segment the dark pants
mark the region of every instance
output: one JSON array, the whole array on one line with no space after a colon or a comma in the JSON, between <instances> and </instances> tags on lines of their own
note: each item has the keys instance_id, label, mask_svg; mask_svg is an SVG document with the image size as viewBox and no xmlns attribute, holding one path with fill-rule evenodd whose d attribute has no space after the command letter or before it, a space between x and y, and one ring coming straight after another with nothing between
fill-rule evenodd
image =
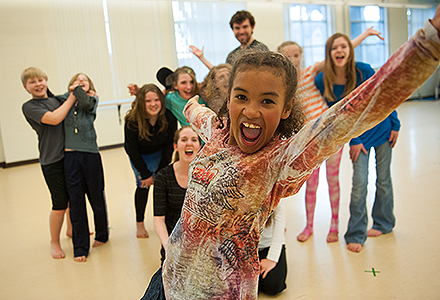
<instances>
[{"instance_id":1,"label":"dark pants","mask_svg":"<svg viewBox=\"0 0 440 300\"><path fill-rule=\"evenodd\" d=\"M69 200L66 184L65 178L64 163L64 159L59 161L48 165L41 165L42 172L45 180L50 192L52 201L52 210L63 210L67 209Z\"/></svg>"},{"instance_id":2,"label":"dark pants","mask_svg":"<svg viewBox=\"0 0 440 300\"><path fill-rule=\"evenodd\" d=\"M148 199L149 188L145 188L137 187L135 193L135 204L136 222L143 222Z\"/></svg>"},{"instance_id":3,"label":"dark pants","mask_svg":"<svg viewBox=\"0 0 440 300\"><path fill-rule=\"evenodd\" d=\"M109 235L107 209L104 190L104 181L101 157L99 153L91 153L72 151L67 151L65 154L65 169L67 189L69 194L70 204L70 214L73 231L73 235L72 239L74 247L74 257L87 256L90 248L90 233L88 223L85 195L86 194L94 214L95 232L95 240L106 243Z\"/></svg>"},{"instance_id":4,"label":"dark pants","mask_svg":"<svg viewBox=\"0 0 440 300\"><path fill-rule=\"evenodd\" d=\"M263 279L260 274L259 281L259 290L269 295L275 295L279 293L284 290L287 286L286 287L287 266L285 249L285 245L283 245L278 262L274 269L273 269L267 273L266 278ZM267 257L269 248L265 248L259 251L259 260Z\"/></svg>"},{"instance_id":5,"label":"dark pants","mask_svg":"<svg viewBox=\"0 0 440 300\"><path fill-rule=\"evenodd\" d=\"M141 300L166 300L164 290L162 278L162 266L152 277L149 284L147 289Z\"/></svg>"}]
</instances>

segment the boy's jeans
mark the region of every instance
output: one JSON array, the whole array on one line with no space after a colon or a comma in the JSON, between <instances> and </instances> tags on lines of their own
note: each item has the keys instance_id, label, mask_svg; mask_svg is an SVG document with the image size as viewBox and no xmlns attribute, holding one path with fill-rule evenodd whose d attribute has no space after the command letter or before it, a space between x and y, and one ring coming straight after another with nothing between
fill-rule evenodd
<instances>
[{"instance_id":1,"label":"boy's jeans","mask_svg":"<svg viewBox=\"0 0 440 300\"><path fill-rule=\"evenodd\" d=\"M375 148L376 154L376 190L375 199L372 211L373 223L373 229L379 230L383 233L387 233L391 232L395 225L395 218L393 212L393 193L390 168L391 160L391 154L392 150L389 141ZM356 162L353 162L353 179L350 206L350 217L347 231L344 237L347 243L358 243L363 245L367 238L367 230L368 222L366 202L368 179L368 165L370 149L367 149L368 154L360 153Z\"/></svg>"}]
</instances>

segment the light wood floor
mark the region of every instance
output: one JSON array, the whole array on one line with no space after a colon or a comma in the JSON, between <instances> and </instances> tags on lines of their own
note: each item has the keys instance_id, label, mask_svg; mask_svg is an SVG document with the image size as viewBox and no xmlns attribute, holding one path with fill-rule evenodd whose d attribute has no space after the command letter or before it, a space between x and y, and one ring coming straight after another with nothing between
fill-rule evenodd
<instances>
[{"instance_id":1,"label":"light wood floor","mask_svg":"<svg viewBox=\"0 0 440 300\"><path fill-rule=\"evenodd\" d=\"M325 241L330 222L330 209L325 178L321 177L315 220L315 234L305 243L296 242L296 235L301 232L305 224L304 190L287 201L288 216L286 238L288 268L287 289L276 298L279 299L440 299L440 216L440 101L411 101L403 104L398 110L402 126L392 163L397 225L392 233L376 238L368 239L362 252L358 254L349 252L343 239L348 219L348 207L351 184L351 163L348 158L348 147L345 148L341 165L340 242L328 245ZM86 263L74 263L71 240L65 236L63 228L62 245L67 257L62 260L51 259L49 248L48 218L50 207L49 195L38 164L0 169L0 299L140 299L152 275L159 267L159 252L160 244L152 225L152 201L147 204L147 228L150 234L148 239L136 239L133 202L134 179L126 154L122 148L102 152L105 174L109 217L111 229L109 242L101 247L92 249ZM375 185L374 159L372 160L368 202L369 212L374 197ZM273 299L261 294L259 299ZM374 267L376 276L371 272Z\"/></svg>"}]
</instances>

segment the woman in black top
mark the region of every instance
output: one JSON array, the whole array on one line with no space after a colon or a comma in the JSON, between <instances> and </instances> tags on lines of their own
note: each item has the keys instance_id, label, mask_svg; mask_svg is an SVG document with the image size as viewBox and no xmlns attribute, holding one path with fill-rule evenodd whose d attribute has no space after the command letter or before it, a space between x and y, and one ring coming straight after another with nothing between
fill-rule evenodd
<instances>
[{"instance_id":1,"label":"woman in black top","mask_svg":"<svg viewBox=\"0 0 440 300\"><path fill-rule=\"evenodd\" d=\"M129 157L136 179L135 206L136 211L137 233L137 238L148 238L149 236L144 224L144 217L148 196L149 187L153 184L153 177L157 171L170 163L173 150L173 137L177 127L177 121L173 114L165 108L165 102L163 94L157 86L153 84L146 84L139 89L130 109L125 117L125 139L124 148Z\"/></svg>"},{"instance_id":2,"label":"woman in black top","mask_svg":"<svg viewBox=\"0 0 440 300\"><path fill-rule=\"evenodd\" d=\"M183 126L175 133L174 140L174 148L176 151L176 160L172 165L168 165L157 173L154 179L154 224L155 230L159 237L162 243L161 254L161 262L164 263L166 243L168 238L180 216L188 181L188 173L189 165L200 149L201 145L200 141L196 133L188 126Z\"/></svg>"}]
</instances>

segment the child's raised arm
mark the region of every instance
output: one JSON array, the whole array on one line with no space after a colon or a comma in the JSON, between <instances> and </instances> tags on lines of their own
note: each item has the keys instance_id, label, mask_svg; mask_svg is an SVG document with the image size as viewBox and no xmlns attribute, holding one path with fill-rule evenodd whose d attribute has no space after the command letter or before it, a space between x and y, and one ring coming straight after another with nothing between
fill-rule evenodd
<instances>
[{"instance_id":1,"label":"child's raised arm","mask_svg":"<svg viewBox=\"0 0 440 300\"><path fill-rule=\"evenodd\" d=\"M200 49L193 45L190 45L190 50L194 55L198 57L201 62L210 70L214 67L213 66L204 56L204 47L202 47L201 51Z\"/></svg>"},{"instance_id":2,"label":"child's raised arm","mask_svg":"<svg viewBox=\"0 0 440 300\"><path fill-rule=\"evenodd\" d=\"M127 87L129 91L130 95L136 95L139 90L139 88L137 84L129 84Z\"/></svg>"},{"instance_id":3,"label":"child's raised arm","mask_svg":"<svg viewBox=\"0 0 440 300\"><path fill-rule=\"evenodd\" d=\"M91 113L95 113L94 109L97 105L97 97L91 96L90 96L85 92L81 86L76 86L73 90L73 95L77 98L78 102L78 108Z\"/></svg>"},{"instance_id":4,"label":"child's raised arm","mask_svg":"<svg viewBox=\"0 0 440 300\"><path fill-rule=\"evenodd\" d=\"M187 119L191 126L202 139L205 143L209 140L213 132L215 131L219 121L216 114L210 109L198 103L199 96L194 96L193 98L189 99L187 103L184 108L183 114Z\"/></svg>"},{"instance_id":5,"label":"child's raised arm","mask_svg":"<svg viewBox=\"0 0 440 300\"><path fill-rule=\"evenodd\" d=\"M382 40L384 40L384 39L381 35L381 33L376 30L373 29L373 26L367 29L367 30L356 37L351 41L353 45L354 48L360 45L366 38L370 36L375 35Z\"/></svg>"}]
</instances>

